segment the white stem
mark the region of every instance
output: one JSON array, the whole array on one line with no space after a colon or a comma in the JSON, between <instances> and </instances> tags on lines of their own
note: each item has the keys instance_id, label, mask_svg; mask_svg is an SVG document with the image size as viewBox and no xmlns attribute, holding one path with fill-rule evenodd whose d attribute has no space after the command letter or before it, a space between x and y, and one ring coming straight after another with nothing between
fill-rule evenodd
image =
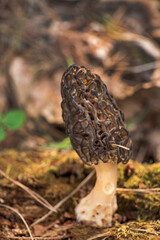
<instances>
[{"instance_id":1,"label":"white stem","mask_svg":"<svg viewBox=\"0 0 160 240\"><path fill-rule=\"evenodd\" d=\"M97 178L96 183L94 187L90 193L84 198L83 198L77 206L75 211L78 221L81 221L86 223L89 224L101 227L108 226L110 226L112 221L112 216L114 212L115 212L117 208L116 197L117 172L117 163L104 163L101 161L99 161L99 164L95 166L96 170Z\"/></svg>"}]
</instances>

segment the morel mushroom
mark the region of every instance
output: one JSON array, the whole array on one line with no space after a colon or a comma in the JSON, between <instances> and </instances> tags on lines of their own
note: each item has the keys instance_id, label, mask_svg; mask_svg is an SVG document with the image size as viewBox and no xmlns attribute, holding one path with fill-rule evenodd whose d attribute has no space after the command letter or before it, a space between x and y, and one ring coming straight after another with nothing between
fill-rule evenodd
<instances>
[{"instance_id":1,"label":"morel mushroom","mask_svg":"<svg viewBox=\"0 0 160 240\"><path fill-rule=\"evenodd\" d=\"M82 66L80 67L72 65L64 72L61 83L62 105L62 116L66 125L66 130L70 138L73 147L85 164L91 165L95 165L97 177L95 186L89 194L79 202L75 210L77 220L96 226L102 227L111 225L113 213L116 211L117 207L116 194L117 172L117 163L121 162L125 164L128 162L130 156L132 143L124 123L124 116L122 112L117 106L115 101L108 92L107 88L98 75L92 73L86 68Z\"/></svg>"}]
</instances>

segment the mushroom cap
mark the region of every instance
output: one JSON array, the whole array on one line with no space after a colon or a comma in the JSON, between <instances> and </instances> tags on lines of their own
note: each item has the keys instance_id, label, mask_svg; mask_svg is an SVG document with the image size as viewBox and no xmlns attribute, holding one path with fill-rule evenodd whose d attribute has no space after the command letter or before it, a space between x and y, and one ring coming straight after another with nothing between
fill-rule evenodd
<instances>
[{"instance_id":1,"label":"mushroom cap","mask_svg":"<svg viewBox=\"0 0 160 240\"><path fill-rule=\"evenodd\" d=\"M106 86L97 74L92 74L88 69L82 66L71 65L64 73L62 77L61 86L62 103L61 103L63 119L66 125L66 131L70 138L73 147L84 163L89 165L94 164L98 164L99 160L106 162L123 162L124 164L128 162L131 153L132 143L129 134L124 123L124 116L122 112L118 107L113 97L109 94Z\"/></svg>"}]
</instances>

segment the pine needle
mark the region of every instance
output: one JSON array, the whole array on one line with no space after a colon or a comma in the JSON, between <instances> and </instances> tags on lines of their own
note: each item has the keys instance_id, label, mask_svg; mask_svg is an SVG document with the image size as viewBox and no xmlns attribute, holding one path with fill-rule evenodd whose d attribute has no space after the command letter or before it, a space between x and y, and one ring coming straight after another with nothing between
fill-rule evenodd
<instances>
[{"instance_id":1,"label":"pine needle","mask_svg":"<svg viewBox=\"0 0 160 240\"><path fill-rule=\"evenodd\" d=\"M118 146L119 147L127 150L130 151L130 148L120 145L116 144L110 144L113 146Z\"/></svg>"},{"instance_id":2,"label":"pine needle","mask_svg":"<svg viewBox=\"0 0 160 240\"><path fill-rule=\"evenodd\" d=\"M0 174L16 185L18 186L25 191L30 195L38 202L40 203L45 207L50 210L55 211L56 211L50 203L41 196L35 192L33 191L29 188L23 184L15 180L8 176L0 169Z\"/></svg>"},{"instance_id":3,"label":"pine needle","mask_svg":"<svg viewBox=\"0 0 160 240\"><path fill-rule=\"evenodd\" d=\"M4 204L0 204L0 207L8 208L9 209L16 213L20 218L23 222L26 227L28 232L31 239L34 240L30 229L27 223L22 215L15 209L9 206Z\"/></svg>"},{"instance_id":4,"label":"pine needle","mask_svg":"<svg viewBox=\"0 0 160 240\"><path fill-rule=\"evenodd\" d=\"M93 170L78 186L68 195L54 206L53 208L57 211L59 207L63 205L66 201L79 191L81 187L85 185L92 177L95 173L95 170ZM33 223L32 224L31 226L33 226L39 223L44 220L54 212L51 209L49 212L39 219L37 220Z\"/></svg>"}]
</instances>

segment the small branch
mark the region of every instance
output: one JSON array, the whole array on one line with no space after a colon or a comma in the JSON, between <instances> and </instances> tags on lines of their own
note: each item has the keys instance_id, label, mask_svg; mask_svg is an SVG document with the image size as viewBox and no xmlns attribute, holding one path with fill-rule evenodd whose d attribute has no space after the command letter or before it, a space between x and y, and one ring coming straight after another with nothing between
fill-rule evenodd
<instances>
[{"instance_id":1,"label":"small branch","mask_svg":"<svg viewBox=\"0 0 160 240\"><path fill-rule=\"evenodd\" d=\"M9 206L4 204L0 204L0 207L8 208L9 209L16 213L20 218L23 222L26 227L28 232L31 239L34 240L33 238L29 227L23 216L15 209Z\"/></svg>"},{"instance_id":2,"label":"small branch","mask_svg":"<svg viewBox=\"0 0 160 240\"><path fill-rule=\"evenodd\" d=\"M154 61L156 62L152 62L145 64L134 66L133 66L126 68L128 69L120 67L116 69L118 70L115 71L126 71L126 70L136 74L147 71L152 70L159 68L160 68L160 61Z\"/></svg>"},{"instance_id":3,"label":"small branch","mask_svg":"<svg viewBox=\"0 0 160 240\"><path fill-rule=\"evenodd\" d=\"M38 219L34 222L31 224L31 228L32 227L39 223L43 221L53 213L53 212L51 209L49 212L42 217Z\"/></svg>"},{"instance_id":4,"label":"small branch","mask_svg":"<svg viewBox=\"0 0 160 240\"><path fill-rule=\"evenodd\" d=\"M125 188L117 188L116 191L119 192L127 192L132 191L130 192L144 193L145 193L160 194L160 192L156 192L156 191L160 191L160 188L153 188L143 189L139 189Z\"/></svg>"},{"instance_id":5,"label":"small branch","mask_svg":"<svg viewBox=\"0 0 160 240\"><path fill-rule=\"evenodd\" d=\"M160 61L155 61L157 62L152 62L145 64L144 64L130 68L132 69L132 72L137 73L139 73L155 69L160 67Z\"/></svg>"},{"instance_id":6,"label":"small branch","mask_svg":"<svg viewBox=\"0 0 160 240\"><path fill-rule=\"evenodd\" d=\"M95 173L95 170L93 170L74 190L68 195L53 207L55 210L56 211L57 211L59 207L63 205L66 201L79 191L81 187L85 185L92 177ZM54 212L51 209L49 212L39 219L37 220L33 223L32 224L31 226L33 226L39 223L44 220Z\"/></svg>"},{"instance_id":7,"label":"small branch","mask_svg":"<svg viewBox=\"0 0 160 240\"><path fill-rule=\"evenodd\" d=\"M150 234L156 235L159 236L160 234L160 232L155 232L151 231L151 232L146 229L134 229L130 228L131 231L138 232L144 232Z\"/></svg>"},{"instance_id":8,"label":"small branch","mask_svg":"<svg viewBox=\"0 0 160 240\"><path fill-rule=\"evenodd\" d=\"M42 197L38 194L30 189L26 186L19 182L13 179L8 176L0 169L0 174L16 185L18 186L25 191L30 195L38 202L40 203L45 207L50 210L55 211L56 211L49 202Z\"/></svg>"},{"instance_id":9,"label":"small branch","mask_svg":"<svg viewBox=\"0 0 160 240\"><path fill-rule=\"evenodd\" d=\"M119 147L127 150L130 151L130 148L126 147L122 145L114 144L110 144L113 146L118 146Z\"/></svg>"},{"instance_id":10,"label":"small branch","mask_svg":"<svg viewBox=\"0 0 160 240\"><path fill-rule=\"evenodd\" d=\"M75 188L77 189L75 189L68 195L58 203L54 206L54 210L55 208L56 210L61 206L70 198L79 191L81 187L85 185L92 177L95 173L95 170L93 170L80 184Z\"/></svg>"}]
</instances>

